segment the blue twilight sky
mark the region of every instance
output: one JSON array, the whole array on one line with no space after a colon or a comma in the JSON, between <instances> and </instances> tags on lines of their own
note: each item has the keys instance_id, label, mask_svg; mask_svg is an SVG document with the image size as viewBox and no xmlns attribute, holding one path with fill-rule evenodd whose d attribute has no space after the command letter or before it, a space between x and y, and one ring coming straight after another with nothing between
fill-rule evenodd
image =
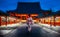
<instances>
[{"instance_id":1,"label":"blue twilight sky","mask_svg":"<svg viewBox=\"0 0 60 37\"><path fill-rule=\"evenodd\" d=\"M54 11L60 10L60 0L0 0L0 10L5 11L9 10L13 10L16 9L18 1L19 2L40 2L41 8L45 10L49 10L50 8Z\"/></svg>"}]
</instances>

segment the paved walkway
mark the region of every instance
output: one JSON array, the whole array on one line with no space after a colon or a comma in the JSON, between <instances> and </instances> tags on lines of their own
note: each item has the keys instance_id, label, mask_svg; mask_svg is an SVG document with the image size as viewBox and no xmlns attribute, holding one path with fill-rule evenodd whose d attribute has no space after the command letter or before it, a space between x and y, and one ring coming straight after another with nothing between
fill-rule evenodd
<instances>
[{"instance_id":1,"label":"paved walkway","mask_svg":"<svg viewBox=\"0 0 60 37\"><path fill-rule=\"evenodd\" d=\"M40 26L47 28L60 33L60 26L51 26L47 24L45 24L39 23Z\"/></svg>"},{"instance_id":2,"label":"paved walkway","mask_svg":"<svg viewBox=\"0 0 60 37\"><path fill-rule=\"evenodd\" d=\"M32 25L33 27L40 27L41 29L43 29L42 32L45 33L47 32L48 34L47 35L49 34L49 36L53 34L55 35L59 35L60 36L60 33L59 33L60 29L59 28L60 28L59 26L54 27L54 26L51 27L48 25L47 24L41 24L40 22L39 24L34 24L34 25ZM22 27L26 27L27 25L26 24L22 24L22 23L21 24L20 23L17 26L11 26L11 27L10 26L7 27L5 30L0 30L0 33L2 33L3 35L8 34L13 31L14 32L15 30L21 27L22 28ZM8 27L10 27L11 29L8 28ZM43 31L46 31L46 32ZM4 27L3 28L4 28ZM13 28L12 28L13 27ZM7 28L8 28L8 29ZM35 28L34 28L35 29ZM7 29L7 30L6 29ZM44 36L45 36L45 35Z\"/></svg>"}]
</instances>

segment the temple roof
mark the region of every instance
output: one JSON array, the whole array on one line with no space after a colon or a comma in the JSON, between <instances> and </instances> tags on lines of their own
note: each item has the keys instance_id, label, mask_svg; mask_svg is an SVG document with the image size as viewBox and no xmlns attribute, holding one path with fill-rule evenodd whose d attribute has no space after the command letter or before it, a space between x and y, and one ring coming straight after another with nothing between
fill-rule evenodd
<instances>
[{"instance_id":1,"label":"temple roof","mask_svg":"<svg viewBox=\"0 0 60 37\"><path fill-rule=\"evenodd\" d=\"M17 10L15 10L19 13L29 13L27 14L36 13L40 13L41 8L40 7L40 3L38 2L19 2L17 6Z\"/></svg>"}]
</instances>

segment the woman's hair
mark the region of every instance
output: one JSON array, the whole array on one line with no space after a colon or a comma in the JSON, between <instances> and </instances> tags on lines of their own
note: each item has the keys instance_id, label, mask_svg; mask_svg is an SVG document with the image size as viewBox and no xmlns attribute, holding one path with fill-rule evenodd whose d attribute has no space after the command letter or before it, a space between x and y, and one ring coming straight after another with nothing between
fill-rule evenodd
<instances>
[{"instance_id":1,"label":"woman's hair","mask_svg":"<svg viewBox=\"0 0 60 37\"><path fill-rule=\"evenodd\" d=\"M28 16L30 17L30 13Z\"/></svg>"}]
</instances>

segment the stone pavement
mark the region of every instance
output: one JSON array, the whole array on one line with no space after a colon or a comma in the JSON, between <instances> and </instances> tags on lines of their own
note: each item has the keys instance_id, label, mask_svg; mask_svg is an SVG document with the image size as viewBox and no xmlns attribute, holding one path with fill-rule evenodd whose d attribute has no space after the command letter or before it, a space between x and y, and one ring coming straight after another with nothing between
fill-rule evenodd
<instances>
[{"instance_id":1,"label":"stone pavement","mask_svg":"<svg viewBox=\"0 0 60 37\"><path fill-rule=\"evenodd\" d=\"M47 24L45 24L39 23L40 26L50 29L59 33L60 33L60 26L51 26Z\"/></svg>"}]
</instances>

